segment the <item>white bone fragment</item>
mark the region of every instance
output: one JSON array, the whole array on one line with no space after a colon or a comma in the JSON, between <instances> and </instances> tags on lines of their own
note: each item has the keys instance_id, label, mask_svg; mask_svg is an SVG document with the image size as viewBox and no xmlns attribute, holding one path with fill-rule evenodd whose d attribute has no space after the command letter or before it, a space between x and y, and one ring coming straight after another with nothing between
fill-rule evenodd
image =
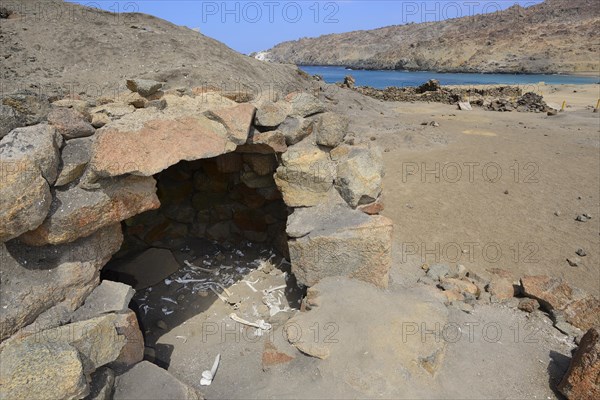
<instances>
[{"instance_id":1,"label":"white bone fragment","mask_svg":"<svg viewBox=\"0 0 600 400\"><path fill-rule=\"evenodd\" d=\"M187 260L184 260L184 264L189 267L195 270L197 270L209 273L215 273L215 271L210 269L203 268L195 265L191 263Z\"/></svg>"},{"instance_id":2,"label":"white bone fragment","mask_svg":"<svg viewBox=\"0 0 600 400\"><path fill-rule=\"evenodd\" d=\"M186 336L181 336L179 335L175 337L178 339L182 339L184 344L185 343L186 343L188 339Z\"/></svg>"},{"instance_id":3,"label":"white bone fragment","mask_svg":"<svg viewBox=\"0 0 600 400\"><path fill-rule=\"evenodd\" d=\"M178 302L168 297L161 297L161 300L167 301L178 305Z\"/></svg>"},{"instance_id":4,"label":"white bone fragment","mask_svg":"<svg viewBox=\"0 0 600 400\"><path fill-rule=\"evenodd\" d=\"M234 313L231 313L230 316L231 319L239 323L249 326L254 327L260 330L269 330L273 327L268 323L261 319L253 323L245 320L239 317Z\"/></svg>"},{"instance_id":5,"label":"white bone fragment","mask_svg":"<svg viewBox=\"0 0 600 400\"><path fill-rule=\"evenodd\" d=\"M258 292L257 289L256 289L252 286L251 282L244 280L242 281L254 292Z\"/></svg>"},{"instance_id":6,"label":"white bone fragment","mask_svg":"<svg viewBox=\"0 0 600 400\"><path fill-rule=\"evenodd\" d=\"M216 357L212 367L211 370L207 370L202 372L202 376L200 384L204 386L207 386L211 384L213 379L214 379L216 373L220 362L220 355L219 353Z\"/></svg>"}]
</instances>

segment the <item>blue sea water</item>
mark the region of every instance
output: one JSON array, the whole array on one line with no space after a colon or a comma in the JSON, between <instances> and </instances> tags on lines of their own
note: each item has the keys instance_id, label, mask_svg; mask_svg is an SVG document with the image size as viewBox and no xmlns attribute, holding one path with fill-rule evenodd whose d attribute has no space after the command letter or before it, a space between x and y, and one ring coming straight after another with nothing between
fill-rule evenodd
<instances>
[{"instance_id":1,"label":"blue sea water","mask_svg":"<svg viewBox=\"0 0 600 400\"><path fill-rule=\"evenodd\" d=\"M527 74L493 74L471 73L442 73L427 71L365 70L351 70L344 67L326 66L300 66L301 69L312 75L317 74L322 76L327 83L342 82L346 75L351 75L355 78L357 86L369 86L381 89L391 86L418 86L431 79L438 79L442 85L533 85L543 82L547 84L594 84L600 82L600 77L594 77L567 75Z\"/></svg>"}]
</instances>

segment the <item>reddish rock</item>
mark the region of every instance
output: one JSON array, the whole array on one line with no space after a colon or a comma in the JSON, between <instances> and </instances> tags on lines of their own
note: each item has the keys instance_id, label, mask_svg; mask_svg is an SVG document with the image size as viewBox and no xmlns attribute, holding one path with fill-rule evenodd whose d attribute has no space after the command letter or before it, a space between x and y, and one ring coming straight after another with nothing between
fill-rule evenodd
<instances>
[{"instance_id":1,"label":"reddish rock","mask_svg":"<svg viewBox=\"0 0 600 400\"><path fill-rule=\"evenodd\" d=\"M459 293L467 293L476 296L479 294L479 290L477 286L469 281L453 278L442 278L440 284L444 289L444 290L449 291L453 290Z\"/></svg>"},{"instance_id":2,"label":"reddish rock","mask_svg":"<svg viewBox=\"0 0 600 400\"><path fill-rule=\"evenodd\" d=\"M241 154L235 152L231 153L224 154L220 156L215 159L216 163L217 170L221 173L232 173L240 171L243 165Z\"/></svg>"},{"instance_id":3,"label":"reddish rock","mask_svg":"<svg viewBox=\"0 0 600 400\"><path fill-rule=\"evenodd\" d=\"M558 386L558 389L570 400L581 400L596 399L600 398L600 333L599 328L591 328L583 337L578 348L571 361L569 369Z\"/></svg>"},{"instance_id":4,"label":"reddish rock","mask_svg":"<svg viewBox=\"0 0 600 400\"><path fill-rule=\"evenodd\" d=\"M376 215L380 213L384 210L384 205L383 200L381 195L377 200L373 202L368 204L360 205L357 208L358 210L370 215Z\"/></svg>"},{"instance_id":5,"label":"reddish rock","mask_svg":"<svg viewBox=\"0 0 600 400\"><path fill-rule=\"evenodd\" d=\"M592 296L589 296L585 298L574 302L565 307L562 311L566 321L576 327L584 331L596 326L600 326L600 301L596 298Z\"/></svg>"},{"instance_id":6,"label":"reddish rock","mask_svg":"<svg viewBox=\"0 0 600 400\"><path fill-rule=\"evenodd\" d=\"M519 301L519 303L518 308L523 311L531 313L532 312L538 309L539 309L539 304L537 300L529 298L524 298Z\"/></svg>"},{"instance_id":7,"label":"reddish rock","mask_svg":"<svg viewBox=\"0 0 600 400\"><path fill-rule=\"evenodd\" d=\"M229 135L223 125L204 116L181 115L169 116L143 109L113 122L102 129L97 136L92 151L91 167L96 176L111 177L130 173L143 176L151 176L183 160L187 161L215 157L235 150L236 144L229 139ZM137 114L143 114L142 118Z\"/></svg>"},{"instance_id":8,"label":"reddish rock","mask_svg":"<svg viewBox=\"0 0 600 400\"><path fill-rule=\"evenodd\" d=\"M525 295L538 300L543 308L550 312L562 315L565 321L580 329L585 330L595 326L600 326L600 301L592 295L589 295L580 289L573 287L559 278L555 278L546 276L526 276L521 279L521 284Z\"/></svg>"},{"instance_id":9,"label":"reddish rock","mask_svg":"<svg viewBox=\"0 0 600 400\"><path fill-rule=\"evenodd\" d=\"M294 359L294 357L286 353L279 351L275 345L271 341L267 339L265 342L265 344L262 356L262 361L263 369L268 369L268 367L288 362Z\"/></svg>"},{"instance_id":10,"label":"reddish rock","mask_svg":"<svg viewBox=\"0 0 600 400\"><path fill-rule=\"evenodd\" d=\"M226 129L230 140L237 145L245 144L247 140L256 109L254 106L249 103L243 103L232 107L207 111L205 115L209 118L217 121L223 125Z\"/></svg>"},{"instance_id":11,"label":"reddish rock","mask_svg":"<svg viewBox=\"0 0 600 400\"><path fill-rule=\"evenodd\" d=\"M447 290L442 293L445 295L448 302L451 303L459 301L464 301L464 296L461 292L456 289L451 289L453 290Z\"/></svg>"},{"instance_id":12,"label":"reddish rock","mask_svg":"<svg viewBox=\"0 0 600 400\"><path fill-rule=\"evenodd\" d=\"M575 300L584 298L585 294L581 290L575 289L561 279L547 276L526 276L521 279L521 283L525 296L537 299L548 311L557 310L563 310L569 304Z\"/></svg>"}]
</instances>

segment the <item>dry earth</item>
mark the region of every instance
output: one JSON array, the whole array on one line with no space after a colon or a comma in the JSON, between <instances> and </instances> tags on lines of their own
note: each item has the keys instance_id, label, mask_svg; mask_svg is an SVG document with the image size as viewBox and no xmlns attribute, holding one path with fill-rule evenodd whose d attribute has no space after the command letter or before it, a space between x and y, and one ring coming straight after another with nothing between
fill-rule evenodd
<instances>
[{"instance_id":1,"label":"dry earth","mask_svg":"<svg viewBox=\"0 0 600 400\"><path fill-rule=\"evenodd\" d=\"M539 313L529 314L500 304L476 305L474 312L469 314L450 307L441 327L461 326L460 339L445 341L445 353L435 377L421 377L413 365L402 361L414 347L401 339L405 324L425 324L428 329L436 326L432 320L443 301L435 290L416 282L424 274L420 265L433 263L462 264L484 277L492 267L510 270L516 278L528 274L559 276L597 296L600 292L599 270L600 115L588 108L598 99L598 86L539 86L549 102L567 101L567 110L554 117L533 113L503 113L479 110L459 111L453 106L430 103L384 103L330 85L326 92L334 109L352 117L351 130L359 137L377 142L384 150L386 215L395 222L393 282L387 291L366 287L348 289L342 281L323 303L332 305L334 315L315 317L314 326L323 336L328 322L335 321L343 355L338 353L323 361L296 353L293 361L264 369L261 360L265 339L256 338L227 318L232 309L216 299L197 313L189 313L183 322L155 338L157 347L166 349L170 371L211 398L522 398L552 399L561 397L553 388L566 370L574 344L553 327L549 318ZM473 161L474 173L472 183L464 166L462 178L453 184L454 176L441 174L440 181L422 181L420 175L403 175L410 166L425 164L429 170L452 162L461 165ZM211 365L217 352L223 356L219 372L211 386L199 386L200 373ZM503 176L495 183L485 181L481 170L486 163L497 163ZM588 252L578 267L570 267L565 258L574 256L579 247ZM419 340L426 350L437 345L432 334ZM594 219L585 223L574 221L577 214L590 213ZM456 256L450 249L468 249L471 243L473 252ZM435 249L438 242L440 251L420 254L420 248ZM440 127L422 126L421 122L437 121ZM510 168L519 163L518 180ZM498 248L503 252L497 261L493 250ZM280 339L280 328L271 334ZM493 178L491 166L487 174Z\"/></svg>"},{"instance_id":2,"label":"dry earth","mask_svg":"<svg viewBox=\"0 0 600 400\"><path fill-rule=\"evenodd\" d=\"M539 84L538 89L548 102L561 104L563 100L567 102L566 111L556 116L535 113L491 112L475 108L471 111L460 111L454 106L431 103L386 103L364 98L343 89L336 89L337 110L349 112L353 119L351 129L378 143L384 149L386 209L383 213L396 222L395 239L396 266L408 274L424 263L435 263L435 257L446 263L456 262L480 273L495 267L511 270L517 277L528 274L544 274L563 277L576 286L596 295L600 295L600 218L600 114L591 111L600 96L599 85L566 85L550 86ZM571 267L567 262L580 247L588 253L578 267ZM585 223L575 221L576 215L589 213L594 218ZM439 122L439 127L420 125L432 121ZM410 281L404 273L396 278L404 282ZM458 248L472 253L456 254ZM434 176L437 168L439 180Z\"/></svg>"}]
</instances>

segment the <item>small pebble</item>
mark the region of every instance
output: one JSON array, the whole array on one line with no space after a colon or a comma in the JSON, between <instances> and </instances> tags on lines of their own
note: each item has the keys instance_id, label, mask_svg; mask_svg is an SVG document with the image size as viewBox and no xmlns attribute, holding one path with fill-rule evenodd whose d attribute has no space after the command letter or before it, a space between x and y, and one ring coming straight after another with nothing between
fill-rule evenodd
<instances>
[{"instance_id":1,"label":"small pebble","mask_svg":"<svg viewBox=\"0 0 600 400\"><path fill-rule=\"evenodd\" d=\"M561 215L560 211L555 211L554 214L556 216L560 216Z\"/></svg>"},{"instance_id":2,"label":"small pebble","mask_svg":"<svg viewBox=\"0 0 600 400\"><path fill-rule=\"evenodd\" d=\"M587 254L585 250L581 248L576 251L576 254L581 257L585 257Z\"/></svg>"},{"instance_id":3,"label":"small pebble","mask_svg":"<svg viewBox=\"0 0 600 400\"><path fill-rule=\"evenodd\" d=\"M505 195L508 195L509 193L508 189L507 191L506 189L504 192Z\"/></svg>"},{"instance_id":4,"label":"small pebble","mask_svg":"<svg viewBox=\"0 0 600 400\"><path fill-rule=\"evenodd\" d=\"M575 258L567 258L567 261L569 265L573 267L577 267L578 266L580 261L582 261L577 257L573 257Z\"/></svg>"},{"instance_id":5,"label":"small pebble","mask_svg":"<svg viewBox=\"0 0 600 400\"><path fill-rule=\"evenodd\" d=\"M578 215L575 219L576 221L583 222L587 222L588 218L584 215Z\"/></svg>"}]
</instances>

